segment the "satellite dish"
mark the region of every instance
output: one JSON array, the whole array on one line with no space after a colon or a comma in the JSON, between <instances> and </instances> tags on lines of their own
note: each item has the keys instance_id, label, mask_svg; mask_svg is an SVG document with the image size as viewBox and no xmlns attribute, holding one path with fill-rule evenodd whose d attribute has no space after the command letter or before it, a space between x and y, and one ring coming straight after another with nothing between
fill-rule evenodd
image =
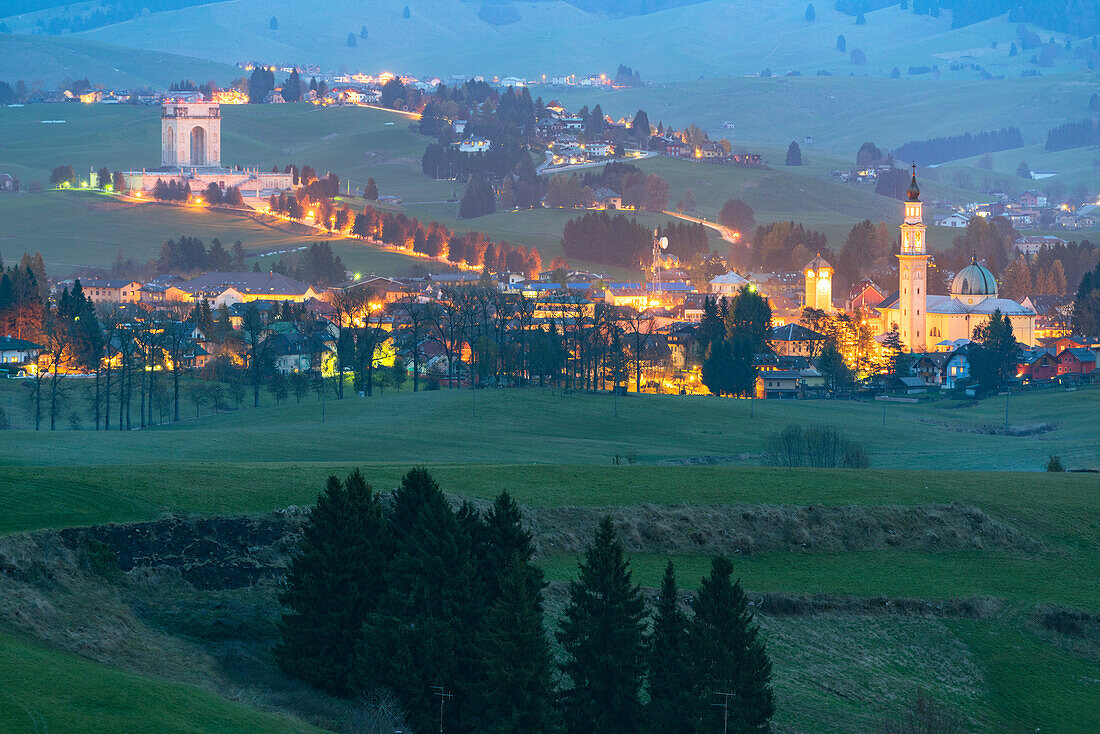
<instances>
[{"instance_id":1,"label":"satellite dish","mask_svg":"<svg viewBox=\"0 0 1100 734\"><path fill-rule=\"evenodd\" d=\"M661 237L659 241L659 244L662 249L666 249L668 246L668 241L667 237Z\"/></svg>"}]
</instances>

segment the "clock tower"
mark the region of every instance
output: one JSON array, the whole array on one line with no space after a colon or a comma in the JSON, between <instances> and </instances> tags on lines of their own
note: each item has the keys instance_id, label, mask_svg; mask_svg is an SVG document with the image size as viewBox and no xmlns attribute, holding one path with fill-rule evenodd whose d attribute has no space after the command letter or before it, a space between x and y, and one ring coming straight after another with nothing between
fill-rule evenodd
<instances>
[{"instance_id":1,"label":"clock tower","mask_svg":"<svg viewBox=\"0 0 1100 734\"><path fill-rule=\"evenodd\" d=\"M900 339L910 352L924 352L927 344L926 321L927 274L926 228L923 222L919 188L916 181L914 163L912 180L907 192L904 213L904 221L901 226L901 242L899 255L899 298L898 302Z\"/></svg>"}]
</instances>

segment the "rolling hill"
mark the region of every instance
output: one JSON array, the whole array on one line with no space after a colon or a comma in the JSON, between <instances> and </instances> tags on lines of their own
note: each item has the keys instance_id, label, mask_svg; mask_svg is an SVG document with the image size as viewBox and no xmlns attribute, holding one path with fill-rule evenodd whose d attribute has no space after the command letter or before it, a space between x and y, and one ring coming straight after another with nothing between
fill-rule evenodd
<instances>
[{"instance_id":1,"label":"rolling hill","mask_svg":"<svg viewBox=\"0 0 1100 734\"><path fill-rule=\"evenodd\" d=\"M513 2L507 6L511 23L485 21L478 4L451 0L379 0L367 6L355 0L335 0L326 3L289 0L233 0L144 15L130 20L81 32L77 36L120 46L175 53L227 63L250 60L284 64L316 63L326 70L398 71L445 77L450 74L519 75L533 79L560 74L613 72L620 62L639 70L645 79L661 81L754 74L766 68L781 74L788 71L887 76L895 66L905 73L911 65L939 66L946 73L977 77L976 63L995 75L1015 76L1032 66L1029 53L1008 54L1017 26L1001 16L953 30L947 10L937 18L901 11L895 6L866 13L866 24L857 25L853 17L821 3L813 22L805 21L803 0L763 4L742 0L713 0L641 15L618 16L586 11L566 2ZM32 33L37 15L74 13L63 7L4 20L15 33ZM1083 59L1060 50L1044 73L1081 68ZM867 62L854 65L848 52L859 48ZM837 36L845 35L847 51L837 51ZM952 62L962 63L957 73L948 69ZM348 47L348 33L355 35L355 47ZM366 39L358 38L362 27L369 31ZM270 28L273 15L279 28Z\"/></svg>"}]
</instances>

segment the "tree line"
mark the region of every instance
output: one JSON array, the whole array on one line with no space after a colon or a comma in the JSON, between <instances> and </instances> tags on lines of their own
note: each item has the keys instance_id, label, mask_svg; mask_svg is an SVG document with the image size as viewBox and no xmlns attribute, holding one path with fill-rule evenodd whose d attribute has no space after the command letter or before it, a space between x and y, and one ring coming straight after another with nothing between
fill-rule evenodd
<instances>
[{"instance_id":1,"label":"tree line","mask_svg":"<svg viewBox=\"0 0 1100 734\"><path fill-rule=\"evenodd\" d=\"M514 500L504 491L484 513L467 502L455 509L428 470L419 468L410 470L386 502L357 470L343 481L331 476L308 518L287 575L276 660L286 672L336 696L349 697L365 691L388 689L395 694L402 711L388 723L424 732L442 726L454 732L623 732L713 731L727 720L739 731L766 731L775 709L769 656L730 560L718 556L686 609L670 563L656 604L652 610L631 575L629 558L609 518L602 519L569 587L569 596L556 637L564 655L556 667L545 628L544 576L535 562L535 546ZM726 692L723 710L716 709L715 691Z\"/></svg>"},{"instance_id":2,"label":"tree line","mask_svg":"<svg viewBox=\"0 0 1100 734\"><path fill-rule=\"evenodd\" d=\"M1100 122L1096 119L1088 119L1077 122L1068 123L1049 129L1046 140L1045 149L1051 151L1057 151L1100 144Z\"/></svg>"},{"instance_id":3,"label":"tree line","mask_svg":"<svg viewBox=\"0 0 1100 734\"><path fill-rule=\"evenodd\" d=\"M923 165L931 165L987 153L1022 147L1024 143L1021 131L1015 127L1008 127L1000 130L986 131L976 134L967 133L960 135L938 137L928 140L907 142L893 150L893 154L895 158L905 161L911 160L918 161Z\"/></svg>"},{"instance_id":4,"label":"tree line","mask_svg":"<svg viewBox=\"0 0 1100 734\"><path fill-rule=\"evenodd\" d=\"M624 267L648 267L653 243L653 231L622 214L612 214L605 211L592 211L568 221L563 228L562 244L565 255L588 261ZM666 236L669 242L668 252L686 263L709 253L710 249L706 229L699 223L670 221L658 229L657 236Z\"/></svg>"}]
</instances>

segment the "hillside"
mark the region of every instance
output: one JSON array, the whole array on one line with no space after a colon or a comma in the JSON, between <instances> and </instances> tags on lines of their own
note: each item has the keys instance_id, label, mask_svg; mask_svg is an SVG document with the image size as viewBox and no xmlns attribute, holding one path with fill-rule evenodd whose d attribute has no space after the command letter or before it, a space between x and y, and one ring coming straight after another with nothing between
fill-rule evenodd
<instances>
[{"instance_id":1,"label":"hillside","mask_svg":"<svg viewBox=\"0 0 1100 734\"><path fill-rule=\"evenodd\" d=\"M804 19L806 4L800 0L763 4L740 0L712 0L641 15L590 13L566 2L514 2L506 5L508 24L481 19L480 4L448 0L379 0L368 8L353 0L320 3L285 0L235 0L160 12L79 33L81 37L124 46L176 53L228 63L252 59L289 64L317 63L329 71L344 67L376 72L385 69L440 76L454 74L519 75L534 79L557 74L613 72L621 62L640 70L644 79L660 81L755 74L767 67L780 74L791 70L811 75L822 69L838 74L885 76L896 66L904 73L911 65L938 65L946 72L951 61L964 61L963 75L978 77L969 64L978 62L992 74L1014 77L1031 66L1028 52L1011 58L1008 51L1017 26L1001 16L953 30L949 10L935 18L901 11L895 6L866 13L866 25L822 2L812 23ZM1083 62L1071 53L1058 53L1044 73L1080 68ZM837 35L845 35L847 51L862 49L867 63L853 66L847 52L837 52ZM36 20L18 15L5 20L15 33L30 33ZM36 14L71 14L64 7ZM732 44L728 29L744 29ZM349 32L357 36L355 48L346 45ZM368 29L368 39L357 39L363 25ZM278 30L269 28L272 15L278 19ZM402 17L407 3L411 17Z\"/></svg>"},{"instance_id":2,"label":"hillside","mask_svg":"<svg viewBox=\"0 0 1100 734\"><path fill-rule=\"evenodd\" d=\"M52 87L67 79L88 78L92 83L114 88L165 88L172 82L184 78L206 81L212 79L224 84L239 75L234 67L219 62L167 53L162 49L149 50L120 46L93 40L69 36L59 37L0 34L0 79L13 83L21 78L30 86L36 84Z\"/></svg>"}]
</instances>

